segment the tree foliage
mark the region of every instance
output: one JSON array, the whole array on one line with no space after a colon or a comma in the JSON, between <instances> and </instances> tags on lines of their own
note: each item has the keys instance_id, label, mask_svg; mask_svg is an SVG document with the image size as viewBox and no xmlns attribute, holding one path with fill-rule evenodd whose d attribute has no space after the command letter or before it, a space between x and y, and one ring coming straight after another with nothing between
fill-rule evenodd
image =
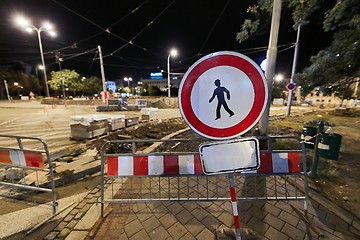
<instances>
[{"instance_id":1,"label":"tree foliage","mask_svg":"<svg viewBox=\"0 0 360 240\"><path fill-rule=\"evenodd\" d=\"M64 69L60 71L54 71L50 72L51 78L48 82L51 89L57 91L59 91L63 89L63 87L67 88L67 89L75 94L79 91L81 90L82 85L81 81L80 76L76 71L67 69Z\"/></svg>"},{"instance_id":2,"label":"tree foliage","mask_svg":"<svg viewBox=\"0 0 360 240\"><path fill-rule=\"evenodd\" d=\"M153 86L148 86L147 89L147 94L150 96L158 96L162 95L162 91L157 87Z\"/></svg>"},{"instance_id":3,"label":"tree foliage","mask_svg":"<svg viewBox=\"0 0 360 240\"><path fill-rule=\"evenodd\" d=\"M298 25L301 24L303 25L307 23L311 15L316 11L321 8L322 5L325 0L289 0L288 3L288 8L292 10L292 17L294 24L292 28L297 29Z\"/></svg>"},{"instance_id":4,"label":"tree foliage","mask_svg":"<svg viewBox=\"0 0 360 240\"><path fill-rule=\"evenodd\" d=\"M57 91L62 91L63 87L63 81L64 83L64 87L74 95L87 95L89 96L102 91L102 82L99 78L94 76L89 78L82 78L77 72L73 70L64 69L61 71L51 71L51 78L48 82L52 90Z\"/></svg>"},{"instance_id":5,"label":"tree foliage","mask_svg":"<svg viewBox=\"0 0 360 240\"><path fill-rule=\"evenodd\" d=\"M4 80L6 80L7 85L10 95L14 97L18 94L27 95L31 92L37 93L41 90L41 86L38 79L33 75L26 74L23 69L19 68L15 68L10 66L0 66L0 78L2 83L0 85L0 98L2 99L6 98L5 93L5 84Z\"/></svg>"},{"instance_id":6,"label":"tree foliage","mask_svg":"<svg viewBox=\"0 0 360 240\"><path fill-rule=\"evenodd\" d=\"M97 77L94 76L89 78L83 79L82 80L82 85L83 83L82 91L83 95L88 95L88 96L92 95L96 93L100 93L101 92L103 87L102 84L102 80Z\"/></svg>"},{"instance_id":7,"label":"tree foliage","mask_svg":"<svg viewBox=\"0 0 360 240\"><path fill-rule=\"evenodd\" d=\"M295 80L299 85L303 86L303 94L307 94L315 87L321 86L325 89L333 91L342 98L347 98L351 91L351 87L356 79L360 74L360 1L356 0L335 0L331 1L321 0L289 0L282 3L292 10L293 26L295 30L299 24L303 25L307 23L314 14L323 14L316 17L323 20L323 31L334 33L334 37L330 46L325 49L319 51L317 55L311 57L310 61L311 65L295 76ZM258 4L249 8L247 12L251 14L252 19L246 19L243 24L241 30L236 34L236 38L240 43L263 32L259 29L261 17L270 18L273 0L258 0Z\"/></svg>"},{"instance_id":8,"label":"tree foliage","mask_svg":"<svg viewBox=\"0 0 360 240\"><path fill-rule=\"evenodd\" d=\"M304 69L303 72L296 75L295 80L302 84L306 95L314 86L321 86L325 89L330 89L342 99L350 98L353 93L352 87L360 74L360 23L359 19L360 1L346 0L344 1L338 1L333 8L326 12L323 26L325 31L335 31L334 38L330 46L324 50L320 51L316 56L310 57L311 65Z\"/></svg>"},{"instance_id":9,"label":"tree foliage","mask_svg":"<svg viewBox=\"0 0 360 240\"><path fill-rule=\"evenodd\" d=\"M272 13L273 0L258 0L256 5L250 6L247 10L248 15L249 13L249 18L246 18L243 23L240 30L236 35L236 40L240 43L246 41L255 36L260 35L264 33L264 28L267 28L271 21L270 17ZM326 0L288 0L286 1L282 1L292 12L292 16L294 24L293 26L296 31L299 24L305 25L310 17L317 9L321 8L321 4ZM263 29L259 28L263 25Z\"/></svg>"},{"instance_id":10,"label":"tree foliage","mask_svg":"<svg viewBox=\"0 0 360 240\"><path fill-rule=\"evenodd\" d=\"M343 27L353 29L359 28L360 24L360 4L358 0L337 0L333 8L327 11L325 15L325 19L323 25L325 31L337 30L343 28Z\"/></svg>"},{"instance_id":11,"label":"tree foliage","mask_svg":"<svg viewBox=\"0 0 360 240\"><path fill-rule=\"evenodd\" d=\"M295 76L296 81L302 84L304 90L304 94L309 93L315 86L322 86L330 88L342 98L348 98L348 91L344 94L340 94L341 92L345 93L341 89L342 87L351 89L350 86L354 84L360 74L360 31L344 30L337 32L334 36L334 40L331 45L325 50L320 51L318 54L310 59L311 65Z\"/></svg>"},{"instance_id":12,"label":"tree foliage","mask_svg":"<svg viewBox=\"0 0 360 240\"><path fill-rule=\"evenodd\" d=\"M247 12L251 18L249 18L245 19L241 27L240 31L236 33L236 40L240 43L244 42L251 38L262 34L266 31L266 27L270 22L270 16L272 5L272 0L258 0L258 4L256 5L250 6L247 10Z\"/></svg>"}]
</instances>

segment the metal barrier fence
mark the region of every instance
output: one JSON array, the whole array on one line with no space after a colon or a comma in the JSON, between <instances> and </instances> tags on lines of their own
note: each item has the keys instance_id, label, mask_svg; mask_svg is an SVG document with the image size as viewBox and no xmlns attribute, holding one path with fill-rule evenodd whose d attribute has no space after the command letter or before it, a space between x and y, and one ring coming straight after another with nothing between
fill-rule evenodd
<instances>
[{"instance_id":1,"label":"metal barrier fence","mask_svg":"<svg viewBox=\"0 0 360 240\"><path fill-rule=\"evenodd\" d=\"M197 151L199 140L172 139L170 140L133 140L111 141L104 144L101 150L101 212L103 213L105 203L126 203L168 201L230 201L228 174L214 175L204 175L200 161L200 157ZM258 137L259 141L265 150L260 151L261 158L260 168L254 171L234 173L238 201L304 201L304 209L307 210L308 193L305 148L300 139L292 136L282 137ZM111 185L112 193L107 199L104 195L104 187L105 181ZM151 153L141 150L152 144L149 148L154 149ZM297 184L302 184L305 191L298 190ZM182 147L182 143L187 143L186 147ZM186 149L180 152L179 149ZM116 191L113 189L121 189Z\"/></svg>"},{"instance_id":2,"label":"metal barrier fence","mask_svg":"<svg viewBox=\"0 0 360 240\"><path fill-rule=\"evenodd\" d=\"M46 142L40 138L19 136L4 135L0 135L0 168L4 169L5 176L0 181L0 185L8 187L43 192L47 192L51 193L51 196L53 215L56 215L56 208L57 204L56 199L55 186L53 168L51 161L50 156ZM45 177L49 179L50 183L50 187L48 187L41 185L39 179L41 177Z\"/></svg>"}]
</instances>

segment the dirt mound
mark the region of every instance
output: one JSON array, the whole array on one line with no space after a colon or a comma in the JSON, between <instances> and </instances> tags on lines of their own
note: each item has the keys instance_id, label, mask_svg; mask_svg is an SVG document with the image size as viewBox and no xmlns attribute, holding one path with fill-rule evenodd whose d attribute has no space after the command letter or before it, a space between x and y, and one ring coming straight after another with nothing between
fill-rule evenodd
<instances>
[{"instance_id":1,"label":"dirt mound","mask_svg":"<svg viewBox=\"0 0 360 240\"><path fill-rule=\"evenodd\" d=\"M334 111L329 112L329 114L333 116L348 117L360 117L360 109L337 109Z\"/></svg>"},{"instance_id":2,"label":"dirt mound","mask_svg":"<svg viewBox=\"0 0 360 240\"><path fill-rule=\"evenodd\" d=\"M147 105L149 107L157 108L162 109L170 108L171 107L162 101L157 101L155 102L148 102Z\"/></svg>"},{"instance_id":3,"label":"dirt mound","mask_svg":"<svg viewBox=\"0 0 360 240\"><path fill-rule=\"evenodd\" d=\"M153 121L143 125L139 125L139 126L130 130L128 130L124 129L122 134L131 136L131 138L136 139L160 139L168 135L181 129L183 129L187 127L187 126L182 118L173 118L175 119L171 119L163 120Z\"/></svg>"}]
</instances>

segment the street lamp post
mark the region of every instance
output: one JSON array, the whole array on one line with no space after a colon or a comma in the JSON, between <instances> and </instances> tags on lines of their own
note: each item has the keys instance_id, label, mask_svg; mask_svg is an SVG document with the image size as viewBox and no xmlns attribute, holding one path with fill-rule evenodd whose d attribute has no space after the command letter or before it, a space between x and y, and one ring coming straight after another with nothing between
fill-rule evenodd
<instances>
[{"instance_id":1,"label":"street lamp post","mask_svg":"<svg viewBox=\"0 0 360 240\"><path fill-rule=\"evenodd\" d=\"M44 79L46 92L46 96L48 97L50 96L47 78L43 50L41 36L41 32L45 31L49 33L51 37L52 36L55 36L55 32L53 31L52 30L52 25L48 23L44 23L41 27L38 28L33 25L26 19L22 17L18 17L16 20L17 24L22 27L25 27L25 30L29 32L32 32L34 29L37 33L39 46L41 58L43 69L44 75Z\"/></svg>"},{"instance_id":2,"label":"street lamp post","mask_svg":"<svg viewBox=\"0 0 360 240\"><path fill-rule=\"evenodd\" d=\"M39 45L40 52L42 64L43 66L45 87L46 91L46 96L49 97L50 95L48 86L46 70L46 67L43 54L43 51L41 37L41 33L40 35L41 31L40 30L33 26L33 29L37 31L37 33Z\"/></svg>"},{"instance_id":3,"label":"street lamp post","mask_svg":"<svg viewBox=\"0 0 360 240\"><path fill-rule=\"evenodd\" d=\"M125 81L127 82L127 86L129 87L129 82L133 80L131 77L125 77L124 80Z\"/></svg>"},{"instance_id":4,"label":"street lamp post","mask_svg":"<svg viewBox=\"0 0 360 240\"><path fill-rule=\"evenodd\" d=\"M37 79L39 82L40 84L40 78L38 73L38 69L42 71L40 72L43 72L43 65L39 65L35 68L36 72L36 75ZM39 89L38 95L41 96L41 89Z\"/></svg>"},{"instance_id":5,"label":"street lamp post","mask_svg":"<svg viewBox=\"0 0 360 240\"><path fill-rule=\"evenodd\" d=\"M62 84L63 97L64 101L66 99L65 90L65 84L64 79L62 75L62 68L61 63L63 62L63 58L60 52L57 52L56 55L56 61L58 62L60 75L61 84Z\"/></svg>"},{"instance_id":6,"label":"street lamp post","mask_svg":"<svg viewBox=\"0 0 360 240\"><path fill-rule=\"evenodd\" d=\"M10 101L10 96L7 82L4 78L4 83L7 96L9 103Z\"/></svg>"},{"instance_id":7,"label":"street lamp post","mask_svg":"<svg viewBox=\"0 0 360 240\"><path fill-rule=\"evenodd\" d=\"M273 5L271 25L270 33L269 42L266 59L267 59L267 64L265 72L265 76L267 80L268 86L268 100L265 109L261 118L259 122L259 127L260 135L267 135L268 131L269 117L270 109L272 94L272 86L273 78L275 71L277 52L277 45L279 32L282 1L280 0L274 0Z\"/></svg>"},{"instance_id":8,"label":"street lamp post","mask_svg":"<svg viewBox=\"0 0 360 240\"><path fill-rule=\"evenodd\" d=\"M169 105L170 103L171 94L170 85L170 58L171 56L175 57L177 54L177 50L175 49L171 49L167 58L167 69L168 85L168 91Z\"/></svg>"},{"instance_id":9,"label":"street lamp post","mask_svg":"<svg viewBox=\"0 0 360 240\"><path fill-rule=\"evenodd\" d=\"M131 77L124 77L124 81L128 82L127 83L128 88L130 89L130 93L128 94L132 94L132 90L129 84L129 82L133 80Z\"/></svg>"},{"instance_id":10,"label":"street lamp post","mask_svg":"<svg viewBox=\"0 0 360 240\"><path fill-rule=\"evenodd\" d=\"M290 83L294 83L294 75L296 71L296 69L298 58L299 46L299 42L301 27L301 23L299 23L297 31L297 36L295 46L293 62L291 74ZM288 116L290 116L292 103L293 94L293 90L289 90L288 100L286 114Z\"/></svg>"}]
</instances>

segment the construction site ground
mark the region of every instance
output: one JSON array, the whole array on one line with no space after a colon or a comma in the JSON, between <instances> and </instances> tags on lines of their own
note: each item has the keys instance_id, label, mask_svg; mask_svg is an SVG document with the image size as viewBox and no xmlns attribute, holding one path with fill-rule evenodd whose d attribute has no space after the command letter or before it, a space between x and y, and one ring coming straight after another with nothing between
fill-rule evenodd
<instances>
[{"instance_id":1,"label":"construction site ground","mask_svg":"<svg viewBox=\"0 0 360 240\"><path fill-rule=\"evenodd\" d=\"M207 238L216 239L216 229L233 229L233 221L231 213L231 203L162 203L140 204L111 204L106 209L106 218L100 220L99 205L99 187L100 177L96 168L86 173L79 179L73 179L57 188L58 209L67 209L30 234L25 233L51 215L51 208L45 201L50 198L44 194L20 194L16 191L10 193L13 197L0 199L1 206L0 211L1 239L203 239ZM356 141L359 141L359 116L356 111L349 114L340 112L332 113L315 109L305 109L294 108L292 118L283 118L283 108L273 108L271 113L270 134L277 135L289 134L298 135L302 130L298 128L306 121L329 115L343 136L343 146L350 146L342 149L339 161L321 162L319 169L321 179L310 180L311 198L308 216L304 219L302 215L291 206L300 209L304 208L300 202L290 203L283 202L249 203L239 204L239 215L244 239L316 239L320 238L331 239L358 239L360 235L359 206L359 178L354 172L358 167L359 152L356 148ZM65 169L57 176L61 179L70 178L72 172L66 171L67 164L88 160L93 162L104 139L95 141L91 144L71 140L69 127L70 115L95 114L94 106L44 106L38 103L18 103L0 103L1 113L0 121L1 129L0 134L21 135L44 138L48 143L52 156L69 155L68 148L77 149L79 145L91 146L67 163L57 163ZM159 109L157 120L120 131L107 137L114 139L118 136L142 139L160 139L179 130L187 128L178 109ZM189 130L175 136L179 138L191 138L198 137L193 131ZM139 116L139 111L118 113L130 116ZM338 123L338 118L345 119L344 124ZM311 164L311 151L309 154L309 164ZM226 240L232 237L224 235ZM72 170L76 165L67 169ZM294 122L299 124L293 127ZM5 190L1 189L2 196ZM9 196L9 190L5 195Z\"/></svg>"}]
</instances>

